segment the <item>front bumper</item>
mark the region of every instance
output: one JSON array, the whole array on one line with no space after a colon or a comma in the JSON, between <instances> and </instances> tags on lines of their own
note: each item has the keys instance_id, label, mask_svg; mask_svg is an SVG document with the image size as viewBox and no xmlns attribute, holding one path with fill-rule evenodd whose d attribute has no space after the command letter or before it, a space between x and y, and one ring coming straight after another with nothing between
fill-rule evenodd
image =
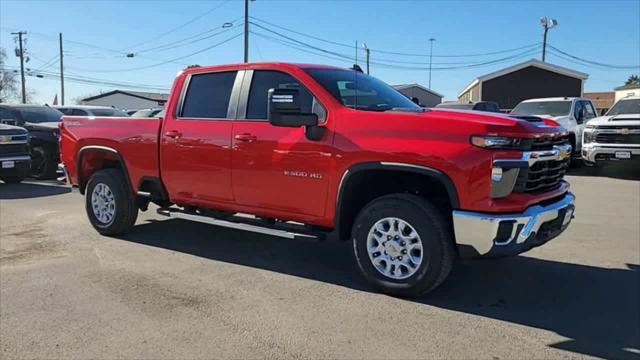
<instances>
[{"instance_id":1,"label":"front bumper","mask_svg":"<svg viewBox=\"0 0 640 360\"><path fill-rule=\"evenodd\" d=\"M588 162L592 163L611 160L615 161L624 160L626 159L616 158L616 153L624 152L628 152L632 155L630 159L636 159L640 158L640 146L636 146L620 144L601 145L601 144L592 143L583 145L581 153L583 159Z\"/></svg>"},{"instance_id":2,"label":"front bumper","mask_svg":"<svg viewBox=\"0 0 640 360\"><path fill-rule=\"evenodd\" d=\"M10 156L0 157L0 164L3 164L0 167L0 176L12 176L25 177L29 174L30 170L31 160L30 156L26 155L24 156ZM10 167L5 167L4 164L6 162L10 163L14 166Z\"/></svg>"},{"instance_id":3,"label":"front bumper","mask_svg":"<svg viewBox=\"0 0 640 360\"><path fill-rule=\"evenodd\" d=\"M568 192L560 199L550 203L535 205L528 208L522 213L498 215L457 210L453 211L453 219L455 235L460 257L488 257L511 256L527 251L534 247L542 245L562 233L568 226L573 216L575 195Z\"/></svg>"}]
</instances>

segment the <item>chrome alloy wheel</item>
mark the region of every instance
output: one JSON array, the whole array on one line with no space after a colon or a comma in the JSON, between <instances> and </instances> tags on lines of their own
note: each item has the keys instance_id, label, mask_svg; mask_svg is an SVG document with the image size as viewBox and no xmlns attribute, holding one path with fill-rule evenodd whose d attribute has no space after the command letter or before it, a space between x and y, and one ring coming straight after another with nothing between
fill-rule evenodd
<instances>
[{"instance_id":1,"label":"chrome alloy wheel","mask_svg":"<svg viewBox=\"0 0 640 360\"><path fill-rule=\"evenodd\" d=\"M423 251L421 239L416 230L408 223L401 219L393 217L381 219L374 224L370 230L367 239L367 251L370 259L375 268L383 275L389 278L398 280L407 278L413 275L421 265L423 258Z\"/></svg>"},{"instance_id":2,"label":"chrome alloy wheel","mask_svg":"<svg viewBox=\"0 0 640 360\"><path fill-rule=\"evenodd\" d=\"M109 225L114 219L116 209L116 205L114 195L109 186L103 183L99 183L94 188L91 195L91 203L93 212L97 220L104 225Z\"/></svg>"}]
</instances>

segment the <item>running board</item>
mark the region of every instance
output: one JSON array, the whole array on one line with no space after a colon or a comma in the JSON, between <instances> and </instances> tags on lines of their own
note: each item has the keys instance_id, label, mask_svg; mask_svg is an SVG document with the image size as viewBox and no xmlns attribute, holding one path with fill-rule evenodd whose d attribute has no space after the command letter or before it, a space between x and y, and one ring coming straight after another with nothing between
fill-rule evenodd
<instances>
[{"instance_id":1,"label":"running board","mask_svg":"<svg viewBox=\"0 0 640 360\"><path fill-rule=\"evenodd\" d=\"M175 208L158 208L157 213L166 217L182 219L192 221L218 226L247 231L285 238L300 240L308 240L317 241L324 240L325 234L321 232L307 232L303 233L290 230L279 229L277 224L270 226L257 224L257 220L249 219L245 221L237 217L233 217L234 221L223 220L183 211Z\"/></svg>"}]
</instances>

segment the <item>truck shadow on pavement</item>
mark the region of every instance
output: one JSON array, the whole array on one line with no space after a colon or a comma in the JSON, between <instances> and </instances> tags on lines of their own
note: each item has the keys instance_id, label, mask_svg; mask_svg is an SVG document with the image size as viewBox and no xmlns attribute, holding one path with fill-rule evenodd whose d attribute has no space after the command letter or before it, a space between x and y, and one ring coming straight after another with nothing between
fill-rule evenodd
<instances>
[{"instance_id":1,"label":"truck shadow on pavement","mask_svg":"<svg viewBox=\"0 0 640 360\"><path fill-rule=\"evenodd\" d=\"M0 200L5 200L22 199L42 197L58 195L71 192L71 188L67 186L59 186L52 183L51 184L47 183L39 184L41 183L26 183L10 184L0 183Z\"/></svg>"},{"instance_id":2,"label":"truck shadow on pavement","mask_svg":"<svg viewBox=\"0 0 640 360\"><path fill-rule=\"evenodd\" d=\"M640 266L628 264L626 269L609 269L520 256L506 259L459 261L447 281L439 288L422 299L405 299L416 303L499 320L554 332L569 339L548 346L580 354L608 358L639 358L640 340ZM373 291L360 275L354 261L351 244L330 241L318 243L289 240L258 234L172 219L161 221L151 220L138 226L130 233L120 238L127 241L176 251L204 258L262 269L338 285L362 291Z\"/></svg>"}]
</instances>

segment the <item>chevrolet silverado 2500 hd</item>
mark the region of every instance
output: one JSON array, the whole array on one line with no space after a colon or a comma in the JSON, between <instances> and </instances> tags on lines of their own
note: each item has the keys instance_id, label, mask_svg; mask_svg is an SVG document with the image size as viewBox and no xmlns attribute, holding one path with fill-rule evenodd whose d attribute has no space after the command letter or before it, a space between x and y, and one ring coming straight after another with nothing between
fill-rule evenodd
<instances>
[{"instance_id":1,"label":"chevrolet silverado 2500 hd","mask_svg":"<svg viewBox=\"0 0 640 360\"><path fill-rule=\"evenodd\" d=\"M567 132L559 127L549 126L537 118L520 118L484 112L422 109L390 86L359 71L326 66L278 63L259 63L190 68L177 74L163 118L64 117L61 126L62 160L71 182L84 194L88 218L98 233L117 236L133 227L139 209L146 210L150 202L159 205L158 214L293 238L330 236L352 241L355 257L362 273L378 290L395 295L414 296L430 291L446 279L456 257L511 256L541 245L565 231L574 214L574 198L563 178L571 151Z\"/></svg>"}]
</instances>

